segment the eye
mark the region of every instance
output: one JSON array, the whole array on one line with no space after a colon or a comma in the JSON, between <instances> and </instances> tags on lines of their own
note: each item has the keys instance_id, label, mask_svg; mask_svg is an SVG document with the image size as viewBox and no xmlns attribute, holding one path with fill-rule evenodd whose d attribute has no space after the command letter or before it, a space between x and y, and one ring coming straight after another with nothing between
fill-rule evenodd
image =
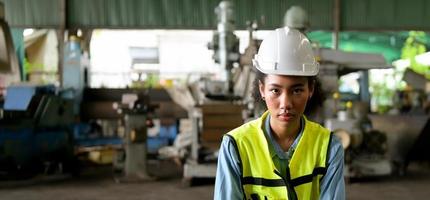
<instances>
[{"instance_id":1,"label":"eye","mask_svg":"<svg viewBox=\"0 0 430 200\"><path fill-rule=\"evenodd\" d=\"M296 88L293 90L293 94L300 94L305 91L304 90L303 88Z\"/></svg>"},{"instance_id":2,"label":"eye","mask_svg":"<svg viewBox=\"0 0 430 200\"><path fill-rule=\"evenodd\" d=\"M279 94L280 90L279 92L279 89L275 88L271 89L270 88L270 92L273 94Z\"/></svg>"}]
</instances>

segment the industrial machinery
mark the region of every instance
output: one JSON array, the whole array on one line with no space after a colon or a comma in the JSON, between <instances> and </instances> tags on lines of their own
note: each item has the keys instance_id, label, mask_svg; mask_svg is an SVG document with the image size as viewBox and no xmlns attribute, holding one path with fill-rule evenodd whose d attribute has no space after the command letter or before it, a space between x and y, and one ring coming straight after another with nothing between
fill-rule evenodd
<instances>
[{"instance_id":1,"label":"industrial machinery","mask_svg":"<svg viewBox=\"0 0 430 200\"><path fill-rule=\"evenodd\" d=\"M373 128L368 116L370 109L370 98L368 76L368 69L385 68L391 68L386 63L384 58L380 55L374 54L345 52L328 49L314 49L316 56L320 59L321 69L319 76L323 83L322 88L326 94L333 94L324 103L323 109L320 112L313 116L315 121L323 121L326 127L332 131L341 139L345 152L345 177L350 178L391 175L392 170L391 162L387 155L387 138L384 132L377 131ZM339 87L338 80L341 76L353 72L358 72L359 76L359 94L348 94L339 92Z\"/></svg>"},{"instance_id":2,"label":"industrial machinery","mask_svg":"<svg viewBox=\"0 0 430 200\"><path fill-rule=\"evenodd\" d=\"M71 125L73 122L72 102L61 97L54 86L41 86L20 85L7 87L7 93L2 111L3 115L0 121L0 170L5 179L16 178L26 178L42 172L47 174L61 172L69 172L75 174L78 172L77 161L74 156L74 143Z\"/></svg>"},{"instance_id":3,"label":"industrial machinery","mask_svg":"<svg viewBox=\"0 0 430 200\"><path fill-rule=\"evenodd\" d=\"M239 40L234 33L235 26L234 25L234 13L233 6L232 2L228 1L221 1L219 5L215 8L215 12L218 20L217 29L213 36L213 41L208 45L209 49L213 49L214 53L213 57L215 62L219 63L221 68L225 69L224 79L221 84L226 86L217 88L222 88L221 90L217 89L216 90L207 88L212 86L221 85L219 84L210 82L205 84L207 89L205 93L208 97L212 96L217 97L215 96L228 97L232 97L234 93L234 83L232 69L233 71L233 63L237 63L240 57L239 50ZM216 91L218 93L212 93Z\"/></svg>"},{"instance_id":4,"label":"industrial machinery","mask_svg":"<svg viewBox=\"0 0 430 200\"><path fill-rule=\"evenodd\" d=\"M18 85L9 86L19 81L19 68L9 28L3 19L4 10L0 2L0 96L6 98L5 104L0 111L0 175L6 175L13 178L25 171L29 174L70 171L77 174L80 168L78 160L83 160L98 164L109 164L113 162L117 180L122 181L140 179L150 179L146 170L147 142L147 130L151 125L155 106L150 103L149 96L154 95L156 100L163 100L163 108L172 112L183 113L163 99L158 91L149 91L145 89L102 89L88 88L88 70L82 62L82 55L79 38L71 34L65 45L61 75L61 87L48 86Z\"/></svg>"},{"instance_id":5,"label":"industrial machinery","mask_svg":"<svg viewBox=\"0 0 430 200\"><path fill-rule=\"evenodd\" d=\"M81 154L97 151L114 150L114 155L111 159L113 166L116 180L120 182L124 181L145 180L151 179L147 172L147 131L151 119L151 115L154 111L155 106L150 104L149 97L146 90L142 89L102 89L88 88L83 90L83 97L81 105L81 117L84 122L89 123L95 121L101 126L99 136L84 138L78 141Z\"/></svg>"},{"instance_id":6,"label":"industrial machinery","mask_svg":"<svg viewBox=\"0 0 430 200\"><path fill-rule=\"evenodd\" d=\"M8 179L25 178L41 173L47 174L68 172L79 174L81 159L88 159L99 164L111 163L116 151L123 156L117 156L115 167L126 177L134 177L146 178L146 131L148 118L153 107L149 103L149 96L145 90L119 89L89 89L84 87L86 82L80 56L81 52L78 40L74 36L66 43L61 88L53 86L19 85L9 85L20 80L15 78L19 72L8 26L0 17L1 29L0 42L1 52L1 65L2 69L0 77L2 98L5 98L1 111L0 128L0 178ZM127 107L122 107L122 102Z\"/></svg>"},{"instance_id":7,"label":"industrial machinery","mask_svg":"<svg viewBox=\"0 0 430 200\"><path fill-rule=\"evenodd\" d=\"M74 111L74 100L63 97L63 93L53 86L40 86L20 85L8 87L0 126L0 176L5 174L5 178L26 178L39 173L47 174L68 172L77 175L81 169L80 161L87 160L100 164L110 164L114 160L114 167L118 180L148 179L149 176L146 171L146 159L147 151L146 141L148 122L150 115L154 108L149 102L149 97L144 90L120 89L84 89L83 94L83 99L81 103L80 122L76 122Z\"/></svg>"},{"instance_id":8,"label":"industrial machinery","mask_svg":"<svg viewBox=\"0 0 430 200\"><path fill-rule=\"evenodd\" d=\"M216 170L217 155L223 134L241 125L244 121L243 113L244 107L242 100L243 95L237 95L235 88L234 65L238 63L240 58L239 49L239 39L233 34L234 28L233 4L229 1L221 1L219 6L214 10L218 17L218 27L216 32L213 37L213 41L208 45L210 49L214 49L214 59L224 71L223 79L217 80L203 80L192 85L188 96L188 100L195 103L184 107L188 109L188 115L191 120L192 127L191 136L191 143L189 151L185 159L183 179L185 183L189 184L193 178L215 178ZM172 94L173 100L180 95ZM176 99L176 102L181 105L181 100Z\"/></svg>"},{"instance_id":9,"label":"industrial machinery","mask_svg":"<svg viewBox=\"0 0 430 200\"><path fill-rule=\"evenodd\" d=\"M61 97L62 93L51 85L44 86L22 85L17 84L20 80L20 72L18 62L13 45L10 30L8 25L4 20L4 15L3 4L0 2L0 94L2 106L0 110L0 179L4 179L27 178L41 172L48 174L60 172L69 172L75 174L77 173L76 160L74 156L74 144L71 124L74 119L72 108L72 101L66 99Z\"/></svg>"},{"instance_id":10,"label":"industrial machinery","mask_svg":"<svg viewBox=\"0 0 430 200\"><path fill-rule=\"evenodd\" d=\"M125 129L124 151L118 155L113 167L120 170L122 161L123 163L123 173L124 177L116 180L151 180L151 178L147 171L147 131L149 123L149 118L148 114L153 111L154 107L149 104L149 96L139 96L135 94L125 94L122 99L121 106L116 106L119 113L123 114Z\"/></svg>"},{"instance_id":11,"label":"industrial machinery","mask_svg":"<svg viewBox=\"0 0 430 200\"><path fill-rule=\"evenodd\" d=\"M387 154L393 164L393 172L397 175L403 175L407 173L408 164L412 161L428 161L428 154L426 153L429 146L429 142L428 138L430 117L428 113L425 113L424 104L425 101L424 94L426 90L426 85L429 81L422 75L415 72L410 69L406 69L404 73L403 79L409 86L403 91L397 91L394 96L393 101L394 106L387 114L379 115L374 114L369 116L372 123L375 129L382 131L386 133L388 150Z\"/></svg>"},{"instance_id":12,"label":"industrial machinery","mask_svg":"<svg viewBox=\"0 0 430 200\"><path fill-rule=\"evenodd\" d=\"M347 111L339 111L337 118L332 118L326 119L325 126L331 130L341 141L345 151L345 170L344 174L346 178L355 178L377 176L383 176L390 175L392 171L391 163L387 155L387 136L382 132L372 129L370 122L367 118L366 109L359 110L364 115L354 115L352 111L352 102L347 102Z\"/></svg>"},{"instance_id":13,"label":"industrial machinery","mask_svg":"<svg viewBox=\"0 0 430 200\"><path fill-rule=\"evenodd\" d=\"M417 151L417 149L424 149L428 148L428 140L425 140L428 134L428 126L429 116L423 114L393 115L386 114L382 115L371 114L369 117L374 129L386 133L387 147L387 153L386 155L393 165L392 166L392 172L397 175L404 175L407 171L408 163L421 157L421 158L426 157L427 151Z\"/></svg>"},{"instance_id":14,"label":"industrial machinery","mask_svg":"<svg viewBox=\"0 0 430 200\"><path fill-rule=\"evenodd\" d=\"M155 106L150 104L148 90L142 88L136 89L91 88L86 87L88 82L84 73L85 71L81 62L81 49L78 39L72 35L65 48L64 63L63 70L62 87L69 91L68 96L74 102L73 106L75 115L79 117L80 123L77 125L91 127L83 130L78 130L76 135L76 153L78 157L89 157L91 160L101 164L108 164L113 163L115 175L117 181L141 180L148 180L149 176L146 169L147 143L147 129L149 124L151 124L151 115L154 111Z\"/></svg>"}]
</instances>

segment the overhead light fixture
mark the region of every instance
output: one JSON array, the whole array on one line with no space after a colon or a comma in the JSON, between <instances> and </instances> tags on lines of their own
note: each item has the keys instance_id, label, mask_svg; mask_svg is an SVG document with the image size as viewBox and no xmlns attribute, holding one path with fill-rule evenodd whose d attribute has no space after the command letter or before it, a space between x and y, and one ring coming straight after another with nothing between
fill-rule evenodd
<instances>
[{"instance_id":1,"label":"overhead light fixture","mask_svg":"<svg viewBox=\"0 0 430 200\"><path fill-rule=\"evenodd\" d=\"M77 35L78 37L82 37L82 30L80 29L77 30Z\"/></svg>"},{"instance_id":2,"label":"overhead light fixture","mask_svg":"<svg viewBox=\"0 0 430 200\"><path fill-rule=\"evenodd\" d=\"M31 29L24 29L23 34L24 37L28 36L34 33L35 30L30 28Z\"/></svg>"}]
</instances>

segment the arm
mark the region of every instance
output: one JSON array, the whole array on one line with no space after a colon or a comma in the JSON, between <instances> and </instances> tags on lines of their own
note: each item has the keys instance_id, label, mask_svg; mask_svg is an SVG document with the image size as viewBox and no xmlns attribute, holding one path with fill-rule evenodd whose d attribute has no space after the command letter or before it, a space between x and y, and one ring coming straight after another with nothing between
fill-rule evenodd
<instances>
[{"instance_id":1,"label":"arm","mask_svg":"<svg viewBox=\"0 0 430 200\"><path fill-rule=\"evenodd\" d=\"M332 137L329 151L329 158L327 172L321 181L321 185L320 189L321 191L320 195L320 199L325 200L345 200L345 186L343 173L344 165L344 151L340 142L336 137Z\"/></svg>"},{"instance_id":2,"label":"arm","mask_svg":"<svg viewBox=\"0 0 430 200\"><path fill-rule=\"evenodd\" d=\"M214 200L236 200L243 199L243 192L241 184L241 175L240 164L238 154L231 137L224 136L220 149L218 157L218 162L216 175L214 195Z\"/></svg>"}]
</instances>

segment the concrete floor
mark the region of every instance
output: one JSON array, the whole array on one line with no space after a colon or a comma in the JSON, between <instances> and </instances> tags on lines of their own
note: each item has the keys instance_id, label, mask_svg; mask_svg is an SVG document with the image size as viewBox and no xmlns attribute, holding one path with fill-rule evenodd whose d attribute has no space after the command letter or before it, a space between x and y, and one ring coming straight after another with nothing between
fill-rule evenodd
<instances>
[{"instance_id":1,"label":"concrete floor","mask_svg":"<svg viewBox=\"0 0 430 200\"><path fill-rule=\"evenodd\" d=\"M28 200L58 199L71 200L115 200L119 199L124 200L145 199L149 200L186 199L188 200L213 199L213 180L205 180L192 187L184 187L181 181L181 172L172 162L165 162L161 163L151 163L151 172L160 177L158 181L135 183L116 183L113 179L109 168L88 168L80 178L66 178L62 177L46 179L47 178L37 178L28 181L8 182L0 183L0 200L19 200L23 199ZM368 200L385 199L395 200L399 199L429 199L430 195L430 168L427 166L413 165L408 169L408 174L402 177L389 177L371 180L363 180L357 181L347 184L347 199L352 200L364 199Z\"/></svg>"}]
</instances>

